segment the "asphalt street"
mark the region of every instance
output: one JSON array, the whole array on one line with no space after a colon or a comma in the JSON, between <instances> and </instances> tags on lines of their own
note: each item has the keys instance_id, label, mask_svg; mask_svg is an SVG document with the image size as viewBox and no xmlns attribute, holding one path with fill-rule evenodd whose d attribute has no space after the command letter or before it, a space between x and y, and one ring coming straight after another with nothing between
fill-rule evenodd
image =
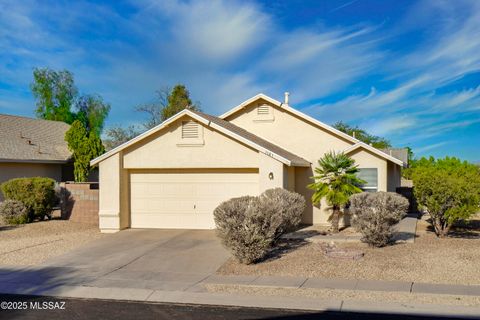
<instances>
[{"instance_id":1,"label":"asphalt street","mask_svg":"<svg viewBox=\"0 0 480 320\"><path fill-rule=\"evenodd\" d=\"M363 320L390 319L406 320L413 319L439 319L429 317L366 313L328 312L270 309L197 305L175 304L152 303L121 301L81 299L69 299L46 297L10 295L2 295L0 299L2 303L2 310L0 310L0 319L63 319L67 320L86 319L136 319L140 320L155 319L178 319L205 320L210 319L214 320L221 319L235 320L240 319L277 319L281 320L294 319L359 319ZM455 319L453 318L441 318L445 319Z\"/></svg>"}]
</instances>

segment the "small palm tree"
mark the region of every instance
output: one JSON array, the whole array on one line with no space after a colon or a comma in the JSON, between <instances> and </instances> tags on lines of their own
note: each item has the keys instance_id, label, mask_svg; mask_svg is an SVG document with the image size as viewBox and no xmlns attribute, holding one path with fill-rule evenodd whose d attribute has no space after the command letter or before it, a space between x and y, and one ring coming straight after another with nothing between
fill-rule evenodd
<instances>
[{"instance_id":1,"label":"small palm tree","mask_svg":"<svg viewBox=\"0 0 480 320\"><path fill-rule=\"evenodd\" d=\"M336 153L332 151L324 155L318 162L318 167L314 170L315 174L312 178L315 182L307 186L314 191L312 198L313 204L318 204L325 196L328 205L332 206L333 211L331 220L332 228L332 232L339 233L339 222L342 208L347 204L351 195L362 192L359 187L366 182L356 176L358 169L354 160L343 153Z\"/></svg>"}]
</instances>

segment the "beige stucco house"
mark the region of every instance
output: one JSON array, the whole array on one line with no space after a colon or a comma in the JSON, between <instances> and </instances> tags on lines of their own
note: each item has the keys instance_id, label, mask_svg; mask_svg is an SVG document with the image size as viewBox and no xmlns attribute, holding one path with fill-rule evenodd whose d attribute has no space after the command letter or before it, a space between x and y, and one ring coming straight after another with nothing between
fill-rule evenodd
<instances>
[{"instance_id":1,"label":"beige stucco house","mask_svg":"<svg viewBox=\"0 0 480 320\"><path fill-rule=\"evenodd\" d=\"M71 162L71 154L64 139L65 133L71 127L64 122L44 120L11 115L0 114L0 184L12 178L29 177L41 176L42 177L49 177L57 181L73 180L73 166ZM0 201L4 198L0 191Z\"/></svg>"},{"instance_id":2,"label":"beige stucco house","mask_svg":"<svg viewBox=\"0 0 480 320\"><path fill-rule=\"evenodd\" d=\"M330 213L325 203L315 207L309 202L312 192L306 187L310 182L318 159L331 150L345 152L354 159L361 170L361 177L368 182L364 189L375 191L395 191L400 184L400 171L403 164L401 160L363 143L289 106L288 99L283 103L260 93L219 117L185 109L165 122L93 160L90 164L99 166L100 195L99 224L102 232L113 232L126 228L171 228L204 229L214 228L213 211L223 200L244 195L257 195L267 189L277 187L295 191L305 196L309 204L302 219L306 223L321 224L326 223Z\"/></svg>"}]
</instances>

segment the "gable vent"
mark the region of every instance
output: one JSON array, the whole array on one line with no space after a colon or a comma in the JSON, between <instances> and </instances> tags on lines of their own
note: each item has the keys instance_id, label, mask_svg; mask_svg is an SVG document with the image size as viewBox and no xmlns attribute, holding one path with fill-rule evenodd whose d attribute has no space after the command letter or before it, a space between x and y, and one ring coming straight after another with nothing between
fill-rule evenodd
<instances>
[{"instance_id":1,"label":"gable vent","mask_svg":"<svg viewBox=\"0 0 480 320\"><path fill-rule=\"evenodd\" d=\"M182 124L182 137L183 139L188 138L199 138L199 125L197 122L193 121L183 121Z\"/></svg>"},{"instance_id":2,"label":"gable vent","mask_svg":"<svg viewBox=\"0 0 480 320\"><path fill-rule=\"evenodd\" d=\"M263 105L258 106L257 110L257 114L260 115L266 115L270 114L270 106L265 104Z\"/></svg>"}]
</instances>

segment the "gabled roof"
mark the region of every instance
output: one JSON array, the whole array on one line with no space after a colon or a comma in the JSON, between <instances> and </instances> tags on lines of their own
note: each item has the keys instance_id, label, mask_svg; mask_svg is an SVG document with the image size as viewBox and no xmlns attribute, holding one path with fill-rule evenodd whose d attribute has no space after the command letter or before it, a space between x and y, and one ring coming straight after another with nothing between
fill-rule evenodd
<instances>
[{"instance_id":1,"label":"gabled roof","mask_svg":"<svg viewBox=\"0 0 480 320\"><path fill-rule=\"evenodd\" d=\"M260 99L265 100L276 106L293 114L307 122L322 128L353 143L359 142L359 140L320 121L298 110L291 107L287 104L285 104L262 93L260 93L242 103L223 114L219 116L221 119L225 119L231 115L243 109L243 108Z\"/></svg>"},{"instance_id":2,"label":"gabled roof","mask_svg":"<svg viewBox=\"0 0 480 320\"><path fill-rule=\"evenodd\" d=\"M187 115L201 123L214 129L230 137L255 149L260 152L264 153L289 166L310 166L310 162L251 133L231 123L214 116L206 114L201 112L185 109L174 116L155 127L147 131L117 147L91 161L92 167L105 159L146 138L168 126L183 116Z\"/></svg>"},{"instance_id":3,"label":"gabled roof","mask_svg":"<svg viewBox=\"0 0 480 320\"><path fill-rule=\"evenodd\" d=\"M357 148L362 147L386 159L403 166L404 162L367 144L366 144L355 138L347 134L308 115L277 100L260 93L228 111L220 116L222 120L234 114L254 102L261 99L266 101L278 107L291 113L307 122L317 126L325 130L343 138L354 144L345 150L346 153L354 150Z\"/></svg>"},{"instance_id":4,"label":"gabled roof","mask_svg":"<svg viewBox=\"0 0 480 320\"><path fill-rule=\"evenodd\" d=\"M363 148L385 159L395 163L401 166L407 165L403 162L403 161L383 152L378 149L363 142L359 142L351 146L344 150L342 151L347 154L359 148Z\"/></svg>"},{"instance_id":5,"label":"gabled roof","mask_svg":"<svg viewBox=\"0 0 480 320\"><path fill-rule=\"evenodd\" d=\"M223 114L219 116L219 118L224 119L240 110L254 102L258 100L262 99L274 105L276 105L280 107L282 104L281 102L266 95L262 93L260 93L243 102L237 106L231 109Z\"/></svg>"},{"instance_id":6,"label":"gabled roof","mask_svg":"<svg viewBox=\"0 0 480 320\"><path fill-rule=\"evenodd\" d=\"M49 163L65 163L69 161L71 154L64 139L66 131L71 127L64 122L30 118L12 115L0 114L0 162L26 162Z\"/></svg>"},{"instance_id":7,"label":"gabled roof","mask_svg":"<svg viewBox=\"0 0 480 320\"><path fill-rule=\"evenodd\" d=\"M261 152L269 151L283 159L288 160L289 163L278 159L288 165L297 166L309 166L310 162L260 137L246 130L218 117L196 111L191 111L210 121L209 127L210 126L229 135L236 135L237 140L241 140L246 143L250 142L259 147L264 150L258 150Z\"/></svg>"}]
</instances>

